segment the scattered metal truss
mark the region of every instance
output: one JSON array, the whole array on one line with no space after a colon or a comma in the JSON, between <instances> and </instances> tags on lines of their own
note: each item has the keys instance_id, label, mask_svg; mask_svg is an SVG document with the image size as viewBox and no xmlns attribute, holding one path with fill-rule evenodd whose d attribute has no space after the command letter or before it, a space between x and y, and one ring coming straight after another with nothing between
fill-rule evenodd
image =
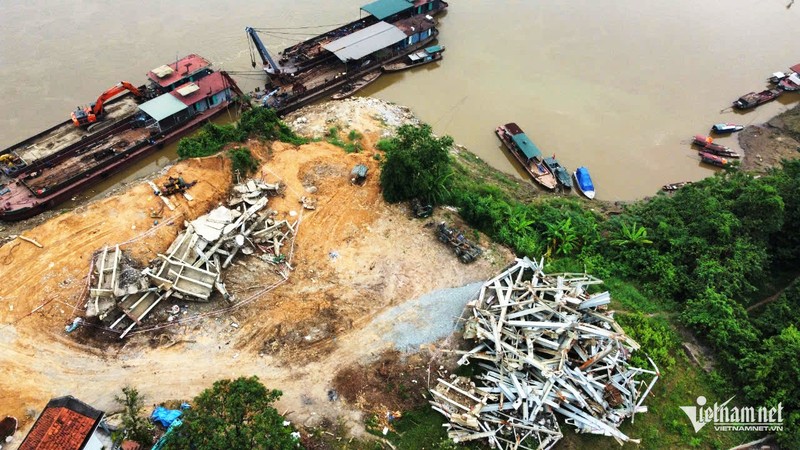
<instances>
[{"instance_id":1,"label":"scattered metal truss","mask_svg":"<svg viewBox=\"0 0 800 450\"><path fill-rule=\"evenodd\" d=\"M642 403L661 374L651 359L653 370L630 367L628 359L639 347L603 308L612 300L608 291L590 295L586 286L601 284L601 280L586 274L544 274L539 264L524 257L493 279L485 283L477 299L470 303L471 313L465 324L464 339L477 341L477 346L464 352L458 364L465 365L477 362L478 373L472 381L466 378L439 379L431 403L434 409L447 417L450 437L456 442L487 438L491 445L503 449L550 449L562 436L555 414L561 415L566 423L574 426L581 432L611 436L619 442L638 442L617 429L623 420L647 409Z\"/></svg>"}]
</instances>

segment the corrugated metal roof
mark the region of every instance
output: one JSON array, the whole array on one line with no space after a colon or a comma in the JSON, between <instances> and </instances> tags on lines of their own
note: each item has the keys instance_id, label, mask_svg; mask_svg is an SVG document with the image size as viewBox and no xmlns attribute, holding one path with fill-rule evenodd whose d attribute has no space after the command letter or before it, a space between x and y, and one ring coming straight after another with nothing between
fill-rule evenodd
<instances>
[{"instance_id":1,"label":"corrugated metal roof","mask_svg":"<svg viewBox=\"0 0 800 450\"><path fill-rule=\"evenodd\" d=\"M333 52L342 61L354 60L359 59L369 54L390 46L405 39L407 35L395 26L385 22L379 22L371 26L350 34L342 38L329 43L323 46L327 50Z\"/></svg>"},{"instance_id":2,"label":"corrugated metal roof","mask_svg":"<svg viewBox=\"0 0 800 450\"><path fill-rule=\"evenodd\" d=\"M513 140L519 148L525 155L529 159L536 157L541 157L541 152L538 148L524 133L520 133L512 136Z\"/></svg>"},{"instance_id":3,"label":"corrugated metal roof","mask_svg":"<svg viewBox=\"0 0 800 450\"><path fill-rule=\"evenodd\" d=\"M191 54L177 61L154 69L148 72L148 77L154 82L162 87L166 87L177 81L189 75L197 72L207 67L211 66L211 62L200 56L195 54Z\"/></svg>"},{"instance_id":4,"label":"corrugated metal roof","mask_svg":"<svg viewBox=\"0 0 800 450\"><path fill-rule=\"evenodd\" d=\"M221 72L215 72L194 82L186 84L169 93L184 104L189 106L210 96L219 93L229 86ZM195 85L199 88L185 94L182 92L187 86Z\"/></svg>"},{"instance_id":5,"label":"corrugated metal roof","mask_svg":"<svg viewBox=\"0 0 800 450\"><path fill-rule=\"evenodd\" d=\"M424 50L429 53L434 53L442 51L443 49L444 48L439 45L436 45L425 48Z\"/></svg>"},{"instance_id":6,"label":"corrugated metal roof","mask_svg":"<svg viewBox=\"0 0 800 450\"><path fill-rule=\"evenodd\" d=\"M413 3L408 0L378 0L361 7L362 10L376 17L377 19L382 20L395 14L397 14L413 7Z\"/></svg>"},{"instance_id":7,"label":"corrugated metal roof","mask_svg":"<svg viewBox=\"0 0 800 450\"><path fill-rule=\"evenodd\" d=\"M155 120L160 121L187 108L187 105L174 97L171 93L166 93L154 99L139 105L139 109L144 112Z\"/></svg>"}]
</instances>

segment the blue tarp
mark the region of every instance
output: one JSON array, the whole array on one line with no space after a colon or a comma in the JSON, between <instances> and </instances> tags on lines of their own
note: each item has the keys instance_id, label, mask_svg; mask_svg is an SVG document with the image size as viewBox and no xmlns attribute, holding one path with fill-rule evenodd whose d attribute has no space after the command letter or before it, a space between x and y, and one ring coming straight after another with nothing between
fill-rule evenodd
<instances>
[{"instance_id":1,"label":"blue tarp","mask_svg":"<svg viewBox=\"0 0 800 450\"><path fill-rule=\"evenodd\" d=\"M172 423L182 415L182 411L178 410L170 410L160 406L155 409L151 415L151 420L161 425L166 428L169 428Z\"/></svg>"},{"instance_id":2,"label":"blue tarp","mask_svg":"<svg viewBox=\"0 0 800 450\"><path fill-rule=\"evenodd\" d=\"M167 430L167 431L156 443L151 450L161 450L165 445L169 437L174 430L182 425L182 421L179 419L175 419L171 426Z\"/></svg>"}]
</instances>

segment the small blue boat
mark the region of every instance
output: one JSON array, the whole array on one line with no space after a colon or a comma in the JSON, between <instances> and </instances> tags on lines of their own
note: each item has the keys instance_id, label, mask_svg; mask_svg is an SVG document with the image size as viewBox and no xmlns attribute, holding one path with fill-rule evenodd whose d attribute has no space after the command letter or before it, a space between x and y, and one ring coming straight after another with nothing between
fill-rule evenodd
<instances>
[{"instance_id":1,"label":"small blue boat","mask_svg":"<svg viewBox=\"0 0 800 450\"><path fill-rule=\"evenodd\" d=\"M589 199L594 199L595 195L595 189L588 170L586 167L579 167L574 173L574 177L576 181L576 185L579 191Z\"/></svg>"}]
</instances>

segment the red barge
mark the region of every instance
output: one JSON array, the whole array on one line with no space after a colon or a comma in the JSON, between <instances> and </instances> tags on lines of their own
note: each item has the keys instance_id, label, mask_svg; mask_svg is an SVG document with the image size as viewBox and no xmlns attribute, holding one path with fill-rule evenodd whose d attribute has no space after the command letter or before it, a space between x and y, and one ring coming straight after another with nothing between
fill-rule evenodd
<instances>
[{"instance_id":1,"label":"red barge","mask_svg":"<svg viewBox=\"0 0 800 450\"><path fill-rule=\"evenodd\" d=\"M89 135L68 121L78 139L70 137L58 142L72 142L32 161L23 161L24 165L14 176L4 175L4 183L0 187L0 220L21 220L31 217L57 205L104 178L183 136L203 123L227 109L236 94L241 95L241 91L227 73L211 71L208 67L210 63L194 54L174 64L175 68L165 65L151 71L148 75L153 83L152 89L161 94L137 106L133 112L120 118L105 130ZM52 138L54 129L58 129L63 123L2 152L8 155L16 155L20 149L40 146L42 139Z\"/></svg>"}]
</instances>

